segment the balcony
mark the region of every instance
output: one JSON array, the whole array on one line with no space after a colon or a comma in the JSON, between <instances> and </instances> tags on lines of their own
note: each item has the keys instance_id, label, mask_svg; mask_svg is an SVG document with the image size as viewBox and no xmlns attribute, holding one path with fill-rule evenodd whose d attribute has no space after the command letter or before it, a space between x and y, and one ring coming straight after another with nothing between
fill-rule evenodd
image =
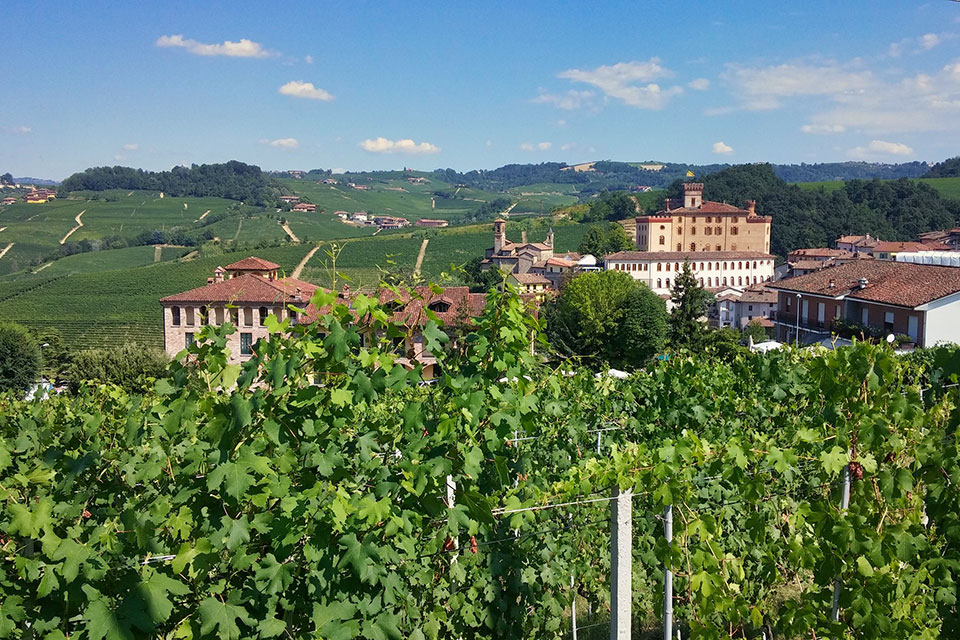
<instances>
[{"instance_id":1,"label":"balcony","mask_svg":"<svg viewBox=\"0 0 960 640\"><path fill-rule=\"evenodd\" d=\"M831 330L833 322L832 318L824 321L820 321L814 318L805 318L801 317L799 323L799 329L816 333L829 334ZM791 328L798 327L796 314L779 311L775 311L773 319L775 323Z\"/></svg>"}]
</instances>

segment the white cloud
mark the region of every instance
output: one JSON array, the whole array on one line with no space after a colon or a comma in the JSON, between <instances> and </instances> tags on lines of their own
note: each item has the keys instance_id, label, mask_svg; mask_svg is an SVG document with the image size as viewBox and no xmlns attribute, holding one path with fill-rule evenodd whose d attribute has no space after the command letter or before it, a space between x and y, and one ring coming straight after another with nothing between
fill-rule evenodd
<instances>
[{"instance_id":1,"label":"white cloud","mask_svg":"<svg viewBox=\"0 0 960 640\"><path fill-rule=\"evenodd\" d=\"M577 143L566 143L562 145L561 146L561 150L566 151L574 149L577 147Z\"/></svg>"},{"instance_id":2,"label":"white cloud","mask_svg":"<svg viewBox=\"0 0 960 640\"><path fill-rule=\"evenodd\" d=\"M547 151L552 147L552 143L547 141L544 141L536 143L522 143L519 148L524 151Z\"/></svg>"},{"instance_id":3,"label":"white cloud","mask_svg":"<svg viewBox=\"0 0 960 640\"><path fill-rule=\"evenodd\" d=\"M485 147L490 148L494 146L494 144L492 140L489 139L485 141Z\"/></svg>"},{"instance_id":4,"label":"white cloud","mask_svg":"<svg viewBox=\"0 0 960 640\"><path fill-rule=\"evenodd\" d=\"M782 107L780 99L785 97L804 96L834 96L863 92L877 84L872 72L845 68L835 64L815 65L799 63L756 68L743 67L731 64L724 73L724 79L729 82L742 102L742 107L748 110L763 110Z\"/></svg>"},{"instance_id":5,"label":"white cloud","mask_svg":"<svg viewBox=\"0 0 960 640\"><path fill-rule=\"evenodd\" d=\"M936 34L930 33L924 35L920 37L920 44L923 49L929 50L937 46L940 42L940 37Z\"/></svg>"},{"instance_id":6,"label":"white cloud","mask_svg":"<svg viewBox=\"0 0 960 640\"><path fill-rule=\"evenodd\" d=\"M271 147L289 150L296 149L299 147L299 141L295 138L284 138L271 140L267 139L261 139L260 142Z\"/></svg>"},{"instance_id":7,"label":"white cloud","mask_svg":"<svg viewBox=\"0 0 960 640\"><path fill-rule=\"evenodd\" d=\"M913 149L905 144L878 140L873 140L866 146L860 146L849 150L848 155L855 158L863 158L875 156L879 156L896 155L900 156L913 154Z\"/></svg>"},{"instance_id":8,"label":"white cloud","mask_svg":"<svg viewBox=\"0 0 960 640\"><path fill-rule=\"evenodd\" d=\"M402 139L394 141L383 137L379 137L375 139L366 139L359 144L364 150L374 153L398 153L414 155L415 154L433 154L438 153L442 150L432 143L426 142L417 143L410 139Z\"/></svg>"},{"instance_id":9,"label":"white cloud","mask_svg":"<svg viewBox=\"0 0 960 640\"><path fill-rule=\"evenodd\" d=\"M186 39L181 35L163 35L156 42L156 46L163 47L183 48L196 55L207 56L220 56L254 58L263 58L276 55L258 43L245 38L236 42L227 40L222 43L212 44L202 43L192 39Z\"/></svg>"},{"instance_id":10,"label":"white cloud","mask_svg":"<svg viewBox=\"0 0 960 640\"><path fill-rule=\"evenodd\" d=\"M542 92L538 97L531 100L531 102L538 103L546 103L551 104L560 109L571 110L580 108L592 104L595 92L587 90L582 91L572 90L568 90L567 92L559 94L553 94Z\"/></svg>"},{"instance_id":11,"label":"white cloud","mask_svg":"<svg viewBox=\"0 0 960 640\"><path fill-rule=\"evenodd\" d=\"M22 126L5 127L5 129L11 133L23 135L32 133L32 128L28 126Z\"/></svg>"},{"instance_id":12,"label":"white cloud","mask_svg":"<svg viewBox=\"0 0 960 640\"><path fill-rule=\"evenodd\" d=\"M888 50L888 55L891 57L896 58L901 56L903 52L903 48L905 43L909 41L909 39L890 44Z\"/></svg>"},{"instance_id":13,"label":"white cloud","mask_svg":"<svg viewBox=\"0 0 960 640\"><path fill-rule=\"evenodd\" d=\"M123 149L127 151L134 151L138 150L139 146L137 143L127 143L122 146Z\"/></svg>"},{"instance_id":14,"label":"white cloud","mask_svg":"<svg viewBox=\"0 0 960 640\"><path fill-rule=\"evenodd\" d=\"M714 153L723 155L727 155L733 153L733 148L722 141L717 142L713 143L712 148Z\"/></svg>"},{"instance_id":15,"label":"white cloud","mask_svg":"<svg viewBox=\"0 0 960 640\"><path fill-rule=\"evenodd\" d=\"M676 86L663 89L651 80L673 76L672 72L661 66L659 58L655 57L647 61L620 62L613 65L604 65L591 70L571 69L558 74L558 77L592 85L601 90L606 97L621 100L627 105L639 108L656 110L663 108L670 98L683 92L683 88Z\"/></svg>"},{"instance_id":16,"label":"white cloud","mask_svg":"<svg viewBox=\"0 0 960 640\"><path fill-rule=\"evenodd\" d=\"M120 161L124 161L127 157L121 154L115 154L113 157L114 160L119 162Z\"/></svg>"},{"instance_id":17,"label":"white cloud","mask_svg":"<svg viewBox=\"0 0 960 640\"><path fill-rule=\"evenodd\" d=\"M703 78L697 78L688 83L688 87L694 90L700 91L704 91L709 89L710 83L709 79Z\"/></svg>"},{"instance_id":18,"label":"white cloud","mask_svg":"<svg viewBox=\"0 0 960 640\"><path fill-rule=\"evenodd\" d=\"M335 98L331 93L321 88L315 87L311 82L294 81L290 81L279 88L278 93L298 98L311 99L323 101L331 101Z\"/></svg>"},{"instance_id":19,"label":"white cloud","mask_svg":"<svg viewBox=\"0 0 960 640\"><path fill-rule=\"evenodd\" d=\"M305 56L304 61L308 64L313 64L314 62L314 58L312 55L309 55Z\"/></svg>"},{"instance_id":20,"label":"white cloud","mask_svg":"<svg viewBox=\"0 0 960 640\"><path fill-rule=\"evenodd\" d=\"M816 134L826 134L841 133L846 131L846 127L842 125L830 124L809 124L801 126L801 130L805 133Z\"/></svg>"}]
</instances>

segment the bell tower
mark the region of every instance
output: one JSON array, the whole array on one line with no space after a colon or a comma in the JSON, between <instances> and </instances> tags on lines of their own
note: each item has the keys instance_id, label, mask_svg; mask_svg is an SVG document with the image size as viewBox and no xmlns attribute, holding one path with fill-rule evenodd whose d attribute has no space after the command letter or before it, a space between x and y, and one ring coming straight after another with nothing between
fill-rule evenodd
<instances>
[{"instance_id":1,"label":"bell tower","mask_svg":"<svg viewBox=\"0 0 960 640\"><path fill-rule=\"evenodd\" d=\"M505 227L506 221L500 218L499 218L494 221L494 243L493 252L495 255L500 253L503 247L506 243Z\"/></svg>"}]
</instances>

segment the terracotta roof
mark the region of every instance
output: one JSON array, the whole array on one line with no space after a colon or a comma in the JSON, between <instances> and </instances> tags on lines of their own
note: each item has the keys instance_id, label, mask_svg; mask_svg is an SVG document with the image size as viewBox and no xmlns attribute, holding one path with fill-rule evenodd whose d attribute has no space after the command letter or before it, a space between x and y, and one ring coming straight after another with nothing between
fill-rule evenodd
<instances>
[{"instance_id":1,"label":"terracotta roof","mask_svg":"<svg viewBox=\"0 0 960 640\"><path fill-rule=\"evenodd\" d=\"M778 295L776 291L769 290L765 287L760 287L756 288L750 287L743 293L739 299L742 302L750 303L769 304L775 304L778 299Z\"/></svg>"},{"instance_id":2,"label":"terracotta roof","mask_svg":"<svg viewBox=\"0 0 960 640\"><path fill-rule=\"evenodd\" d=\"M793 270L802 270L806 271L813 270L820 270L827 267L833 266L834 262L830 260L826 261L816 260L791 260L788 264Z\"/></svg>"},{"instance_id":3,"label":"terracotta roof","mask_svg":"<svg viewBox=\"0 0 960 640\"><path fill-rule=\"evenodd\" d=\"M393 313L392 321L408 327L425 325L429 319L424 308L439 302L446 302L450 307L445 311L433 311L445 326L454 326L471 323L473 318L480 316L485 308L486 296L482 293L471 293L468 286L446 287L440 295L436 294L428 287L417 287L416 292L421 299L413 299L409 292L402 291L398 297L396 293L385 289L378 292L378 299L381 304L395 303L399 301L400 307Z\"/></svg>"},{"instance_id":4,"label":"terracotta roof","mask_svg":"<svg viewBox=\"0 0 960 640\"><path fill-rule=\"evenodd\" d=\"M816 257L837 258L853 257L854 253L846 250L825 248L804 248L791 251L787 257L799 257L812 258Z\"/></svg>"},{"instance_id":5,"label":"terracotta roof","mask_svg":"<svg viewBox=\"0 0 960 640\"><path fill-rule=\"evenodd\" d=\"M828 269L766 285L771 289L836 297L845 296L851 299L868 301L911 308L916 307L960 291L960 272L959 268L886 261L854 261ZM862 277L868 281L865 288L860 289L858 283ZM832 280L834 287L828 287Z\"/></svg>"},{"instance_id":6,"label":"terracotta roof","mask_svg":"<svg viewBox=\"0 0 960 640\"><path fill-rule=\"evenodd\" d=\"M696 207L679 207L667 209L657 213L665 213L674 214L677 213L703 214L726 213L734 213L746 216L750 215L749 211L726 203L704 200L700 206Z\"/></svg>"},{"instance_id":7,"label":"terracotta roof","mask_svg":"<svg viewBox=\"0 0 960 640\"><path fill-rule=\"evenodd\" d=\"M280 265L257 257L251 256L234 263L226 266L226 270L268 270L279 269Z\"/></svg>"},{"instance_id":8,"label":"terracotta roof","mask_svg":"<svg viewBox=\"0 0 960 640\"><path fill-rule=\"evenodd\" d=\"M930 243L910 242L901 242L887 241L877 243L873 248L873 252L878 253L903 252L931 251L940 250L949 250L948 246Z\"/></svg>"},{"instance_id":9,"label":"terracotta roof","mask_svg":"<svg viewBox=\"0 0 960 640\"><path fill-rule=\"evenodd\" d=\"M836 242L838 243L855 244L865 240L876 240L868 235L846 235L838 238Z\"/></svg>"},{"instance_id":10,"label":"terracotta roof","mask_svg":"<svg viewBox=\"0 0 960 640\"><path fill-rule=\"evenodd\" d=\"M522 274L511 274L511 277L521 284L539 284L550 285L551 281L540 275L528 273Z\"/></svg>"},{"instance_id":11,"label":"terracotta roof","mask_svg":"<svg viewBox=\"0 0 960 640\"><path fill-rule=\"evenodd\" d=\"M604 256L604 260L651 260L680 261L688 259L692 262L697 261L708 261L746 259L752 260L773 259L773 255L760 252L744 251L715 251L693 252L662 252L623 251Z\"/></svg>"},{"instance_id":12,"label":"terracotta roof","mask_svg":"<svg viewBox=\"0 0 960 640\"><path fill-rule=\"evenodd\" d=\"M245 274L240 276L213 283L184 292L162 298L160 302L231 303L279 303L306 304L318 286L300 280L288 279L271 281L261 276L250 274ZM300 296L296 295L299 288Z\"/></svg>"},{"instance_id":13,"label":"terracotta roof","mask_svg":"<svg viewBox=\"0 0 960 640\"><path fill-rule=\"evenodd\" d=\"M577 266L577 261L560 258L554 257L546 260L544 264L549 265L570 268Z\"/></svg>"}]
</instances>

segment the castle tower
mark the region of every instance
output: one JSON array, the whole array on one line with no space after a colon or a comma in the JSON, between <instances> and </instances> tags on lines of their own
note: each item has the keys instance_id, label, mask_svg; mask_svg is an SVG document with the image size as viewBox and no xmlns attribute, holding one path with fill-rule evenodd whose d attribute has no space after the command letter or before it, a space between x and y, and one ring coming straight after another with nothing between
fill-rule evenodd
<instances>
[{"instance_id":1,"label":"castle tower","mask_svg":"<svg viewBox=\"0 0 960 640\"><path fill-rule=\"evenodd\" d=\"M500 218L499 218L494 221L494 244L493 251L494 255L499 254L506 243L505 227L506 221Z\"/></svg>"},{"instance_id":2,"label":"castle tower","mask_svg":"<svg viewBox=\"0 0 960 640\"><path fill-rule=\"evenodd\" d=\"M554 231L551 226L548 232L546 239L545 244L549 246L551 249L554 248Z\"/></svg>"},{"instance_id":3,"label":"castle tower","mask_svg":"<svg viewBox=\"0 0 960 640\"><path fill-rule=\"evenodd\" d=\"M703 199L703 183L684 183L682 186L684 198L684 208L696 208L702 205Z\"/></svg>"}]
</instances>

